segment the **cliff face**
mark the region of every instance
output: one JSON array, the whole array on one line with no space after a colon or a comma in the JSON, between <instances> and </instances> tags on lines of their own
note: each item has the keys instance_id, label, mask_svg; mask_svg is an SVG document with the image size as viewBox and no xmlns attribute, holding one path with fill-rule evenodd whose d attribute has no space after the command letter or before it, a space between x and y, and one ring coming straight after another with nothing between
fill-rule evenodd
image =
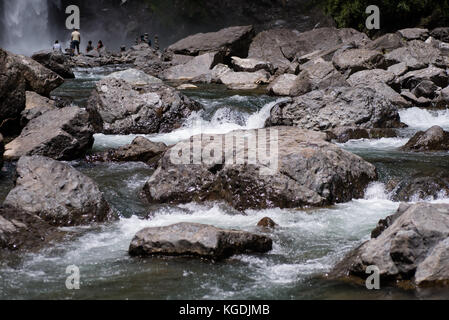
<instances>
[{"instance_id":1,"label":"cliff face","mask_svg":"<svg viewBox=\"0 0 449 320\"><path fill-rule=\"evenodd\" d=\"M110 47L117 47L123 44L128 46L133 43L136 37L146 32L152 37L158 33L162 48L192 33L214 31L232 25L243 25L254 24L257 31L277 27L295 28L301 31L311 29L317 25L327 26L332 24L331 20L324 15L321 9L322 0L249 0L245 1L237 0L107 0L90 1L78 0L47 0L49 4L49 22L58 37L65 37L68 33L64 26L66 17L64 10L69 5L74 4L79 6L81 10L81 28L86 38L95 42L101 39Z\"/></svg>"}]
</instances>

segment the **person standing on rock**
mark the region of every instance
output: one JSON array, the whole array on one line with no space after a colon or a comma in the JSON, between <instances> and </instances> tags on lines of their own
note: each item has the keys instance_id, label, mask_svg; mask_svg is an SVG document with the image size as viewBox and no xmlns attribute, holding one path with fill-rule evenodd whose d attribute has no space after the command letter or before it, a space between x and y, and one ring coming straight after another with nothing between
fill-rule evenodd
<instances>
[{"instance_id":1,"label":"person standing on rock","mask_svg":"<svg viewBox=\"0 0 449 320\"><path fill-rule=\"evenodd\" d=\"M81 35L78 29L74 29L74 30L71 35L72 47L74 53L76 48L76 51L77 49L78 55L80 55L80 51Z\"/></svg>"}]
</instances>

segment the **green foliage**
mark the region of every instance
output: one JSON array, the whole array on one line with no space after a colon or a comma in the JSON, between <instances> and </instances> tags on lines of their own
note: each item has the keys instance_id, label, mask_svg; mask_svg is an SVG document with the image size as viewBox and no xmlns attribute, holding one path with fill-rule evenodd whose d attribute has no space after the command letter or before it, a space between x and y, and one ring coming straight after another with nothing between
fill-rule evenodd
<instances>
[{"instance_id":1,"label":"green foliage","mask_svg":"<svg viewBox=\"0 0 449 320\"><path fill-rule=\"evenodd\" d=\"M366 31L365 22L368 16L365 12L366 8L370 5L376 5L379 7L381 16L381 32L389 32L404 28L421 26L431 28L442 26L449 26L449 0L327 0L325 8L327 14L331 15L334 19L339 27L348 27L355 28L362 31Z\"/></svg>"}]
</instances>

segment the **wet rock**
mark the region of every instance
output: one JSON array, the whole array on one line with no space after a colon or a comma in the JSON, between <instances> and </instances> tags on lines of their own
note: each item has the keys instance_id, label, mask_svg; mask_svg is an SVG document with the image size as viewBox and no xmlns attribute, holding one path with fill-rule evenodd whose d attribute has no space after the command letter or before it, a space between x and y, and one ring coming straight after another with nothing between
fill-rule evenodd
<instances>
[{"instance_id":1,"label":"wet rock","mask_svg":"<svg viewBox=\"0 0 449 320\"><path fill-rule=\"evenodd\" d=\"M143 86L149 84L162 84L163 81L140 70L134 69L128 69L123 71L115 72L105 77L107 79L112 79L123 80L130 84L134 86Z\"/></svg>"},{"instance_id":2,"label":"wet rock","mask_svg":"<svg viewBox=\"0 0 449 320\"><path fill-rule=\"evenodd\" d=\"M22 210L38 216L52 225L57 226L73 226L108 221L113 217L113 213L98 186L94 181L67 164L44 157L38 156L28 157L24 156L18 161L15 185L6 198L4 205Z\"/></svg>"},{"instance_id":3,"label":"wet rock","mask_svg":"<svg viewBox=\"0 0 449 320\"><path fill-rule=\"evenodd\" d=\"M255 34L252 26L236 26L232 27L226 28L217 32L203 33L195 34L183 39L168 47L168 51L178 54L197 56L207 52L218 52L223 59L230 58L231 56L246 57L248 53L249 46Z\"/></svg>"},{"instance_id":4,"label":"wet rock","mask_svg":"<svg viewBox=\"0 0 449 320\"><path fill-rule=\"evenodd\" d=\"M92 155L87 157L88 161L95 162L93 161L110 162L143 162L148 164L153 165L159 161L163 154L168 148L165 144L161 143L155 143L143 137L136 137L130 145L124 146L115 150L110 150L103 153L99 154Z\"/></svg>"},{"instance_id":5,"label":"wet rock","mask_svg":"<svg viewBox=\"0 0 449 320\"><path fill-rule=\"evenodd\" d=\"M415 40L426 40L429 36L429 31L428 29L414 28L406 28L408 29L403 29L398 31L398 34L408 41Z\"/></svg>"},{"instance_id":6,"label":"wet rock","mask_svg":"<svg viewBox=\"0 0 449 320\"><path fill-rule=\"evenodd\" d=\"M26 98L25 91L33 91L44 96L49 96L50 92L62 84L65 81L58 75L32 59L21 55L16 55L0 49L0 130L4 135L9 136L16 134L20 127L19 122L21 113L25 108Z\"/></svg>"},{"instance_id":7,"label":"wet rock","mask_svg":"<svg viewBox=\"0 0 449 320\"><path fill-rule=\"evenodd\" d=\"M423 152L428 151L445 151L449 150L449 132L444 131L440 126L434 126L425 132L421 131L415 134L406 145L401 148L402 150L407 151Z\"/></svg>"},{"instance_id":8,"label":"wet rock","mask_svg":"<svg viewBox=\"0 0 449 320\"><path fill-rule=\"evenodd\" d=\"M377 179L376 168L360 158L326 141L327 137L325 133L303 130L292 127L278 127L262 130L236 131L225 135L203 136L193 137L197 154L201 154L208 159L191 164L189 153L192 145L190 140L179 143L166 152L159 163L159 167L144 187L144 191L150 203L183 203L222 200L239 210L271 208L275 207L286 208L310 206L314 207L343 202L362 197L369 182ZM238 142L233 143L233 136L237 139L259 139L258 147L263 149L270 144L271 158L245 161L248 151L255 152L257 147L250 149ZM224 147L227 158L225 163L219 155L218 151L214 151L214 159L210 159L211 150L220 150ZM258 150L259 156L267 151Z\"/></svg>"},{"instance_id":9,"label":"wet rock","mask_svg":"<svg viewBox=\"0 0 449 320\"><path fill-rule=\"evenodd\" d=\"M324 89L335 86L349 86L349 85L344 76L338 71L334 67L332 63L319 58L302 65L301 72L296 79L292 89L290 91L290 95L295 96L302 95L311 91L316 90Z\"/></svg>"},{"instance_id":10,"label":"wet rock","mask_svg":"<svg viewBox=\"0 0 449 320\"><path fill-rule=\"evenodd\" d=\"M68 79L76 78L70 66L70 57L60 53L55 52L48 50L45 51L41 51L33 54L31 58L56 73L63 78Z\"/></svg>"},{"instance_id":11,"label":"wet rock","mask_svg":"<svg viewBox=\"0 0 449 320\"><path fill-rule=\"evenodd\" d=\"M386 128L380 128L366 129L354 127L339 127L334 129L329 132L331 138L339 143L345 143L350 140L369 139L375 139L386 138L397 137L397 133L394 129Z\"/></svg>"},{"instance_id":12,"label":"wet rock","mask_svg":"<svg viewBox=\"0 0 449 320\"><path fill-rule=\"evenodd\" d=\"M23 128L32 120L40 116L46 112L56 109L56 102L48 98L42 96L34 92L26 91L26 105L25 109L21 114L21 124Z\"/></svg>"},{"instance_id":13,"label":"wet rock","mask_svg":"<svg viewBox=\"0 0 449 320\"><path fill-rule=\"evenodd\" d=\"M272 108L270 116L265 124L268 126L276 126L281 125L294 126L305 129L322 130L328 130L339 127L355 127L368 129L373 128L396 128L401 127L400 119L397 106L396 106L372 89L363 87L332 87L324 90L316 90L295 98L277 104Z\"/></svg>"},{"instance_id":14,"label":"wet rock","mask_svg":"<svg viewBox=\"0 0 449 320\"><path fill-rule=\"evenodd\" d=\"M5 253L16 251L40 249L44 245L54 240L62 238L63 233L40 218L36 215L18 209L7 207L0 207L0 256Z\"/></svg>"},{"instance_id":15,"label":"wet rock","mask_svg":"<svg viewBox=\"0 0 449 320\"><path fill-rule=\"evenodd\" d=\"M268 237L243 231L221 229L208 225L192 223L180 223L170 226L144 229L137 233L135 237L132 241L128 252L132 256L187 256L217 260L222 260L230 257L236 254L261 253L266 253L272 249L272 240Z\"/></svg>"},{"instance_id":16,"label":"wet rock","mask_svg":"<svg viewBox=\"0 0 449 320\"><path fill-rule=\"evenodd\" d=\"M397 82L401 85L402 88L412 90L418 86L422 82L426 80L434 83L437 87L445 88L449 83L449 77L447 71L433 66L430 66L424 69L411 71L402 76L398 78Z\"/></svg>"},{"instance_id":17,"label":"wet rock","mask_svg":"<svg viewBox=\"0 0 449 320\"><path fill-rule=\"evenodd\" d=\"M405 178L395 185L392 185L391 195L393 201L416 202L426 200L434 200L449 196L449 180L447 176L433 177L417 175L412 177Z\"/></svg>"},{"instance_id":18,"label":"wet rock","mask_svg":"<svg viewBox=\"0 0 449 320\"><path fill-rule=\"evenodd\" d=\"M374 40L365 47L365 49L378 51L386 53L406 45L406 43L400 35L396 33L388 33Z\"/></svg>"},{"instance_id":19,"label":"wet rock","mask_svg":"<svg viewBox=\"0 0 449 320\"><path fill-rule=\"evenodd\" d=\"M449 275L444 266L449 262L448 257L449 213L449 205L443 204L417 203L419 204L402 206L390 222L386 222L389 226L382 232L377 232L377 238L372 239L353 251L340 263L336 266L331 274L331 278L344 278L348 275L364 278L368 276L365 272L367 267L374 265L378 267L380 271L381 281L395 283L402 280L410 281L415 286L444 285L449 284Z\"/></svg>"},{"instance_id":20,"label":"wet rock","mask_svg":"<svg viewBox=\"0 0 449 320\"><path fill-rule=\"evenodd\" d=\"M387 67L384 56L378 51L363 49L349 49L351 50L339 51L336 52L332 61L337 69L342 72L349 76L356 72L363 70L370 69L383 69Z\"/></svg>"},{"instance_id":21,"label":"wet rock","mask_svg":"<svg viewBox=\"0 0 449 320\"><path fill-rule=\"evenodd\" d=\"M269 83L270 78L270 74L263 70L256 72L234 72L232 71L224 73L220 78L220 80L223 84L227 86L228 89L237 90L249 90L258 88L259 85Z\"/></svg>"},{"instance_id":22,"label":"wet rock","mask_svg":"<svg viewBox=\"0 0 449 320\"><path fill-rule=\"evenodd\" d=\"M265 217L258 222L257 226L262 228L269 229L273 229L277 227L278 226L271 218L267 217Z\"/></svg>"},{"instance_id":23,"label":"wet rock","mask_svg":"<svg viewBox=\"0 0 449 320\"><path fill-rule=\"evenodd\" d=\"M295 86L297 76L292 74L283 74L279 76L267 87L268 92L272 95L281 96L287 96L291 95L291 91Z\"/></svg>"},{"instance_id":24,"label":"wet rock","mask_svg":"<svg viewBox=\"0 0 449 320\"><path fill-rule=\"evenodd\" d=\"M237 57L232 57L232 66L234 70L234 71L241 72L256 72L260 70L264 70L272 74L274 73L274 67L268 62L255 59L244 59Z\"/></svg>"},{"instance_id":25,"label":"wet rock","mask_svg":"<svg viewBox=\"0 0 449 320\"><path fill-rule=\"evenodd\" d=\"M209 52L196 57L191 60L185 64L180 64L169 68L163 72L163 76L165 80L176 81L191 81L192 79L206 75L210 73L212 68L219 63L218 52Z\"/></svg>"},{"instance_id":26,"label":"wet rock","mask_svg":"<svg viewBox=\"0 0 449 320\"><path fill-rule=\"evenodd\" d=\"M18 138L7 144L4 158L10 160L17 160L23 156L40 155L59 160L74 160L84 156L92 146L94 142L93 136L94 132L92 127L89 122L89 116L86 111L77 107L70 107L49 111L30 121L24 129Z\"/></svg>"},{"instance_id":27,"label":"wet rock","mask_svg":"<svg viewBox=\"0 0 449 320\"><path fill-rule=\"evenodd\" d=\"M185 120L195 111L201 110L202 106L198 103L181 94L173 88L163 84L148 84L141 86L136 86L126 81L110 78L99 81L89 100L87 108L89 112L91 121L94 125L95 131L107 134L139 134L162 133L169 132L180 127Z\"/></svg>"},{"instance_id":28,"label":"wet rock","mask_svg":"<svg viewBox=\"0 0 449 320\"><path fill-rule=\"evenodd\" d=\"M274 29L261 32L254 39L250 47L248 57L270 62L277 70L277 74L288 73L294 73L295 67L291 66L294 60L302 61L301 57L314 53L314 58L331 54L340 48L345 44L352 42L360 44L370 41L367 36L353 29L318 28L313 30L302 33L296 30L286 29Z\"/></svg>"}]
</instances>

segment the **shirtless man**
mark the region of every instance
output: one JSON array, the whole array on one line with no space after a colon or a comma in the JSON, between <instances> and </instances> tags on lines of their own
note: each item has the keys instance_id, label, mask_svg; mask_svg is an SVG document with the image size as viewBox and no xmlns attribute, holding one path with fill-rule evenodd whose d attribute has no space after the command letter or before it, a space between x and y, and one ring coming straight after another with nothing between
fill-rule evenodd
<instances>
[{"instance_id":1,"label":"shirtless man","mask_svg":"<svg viewBox=\"0 0 449 320\"><path fill-rule=\"evenodd\" d=\"M71 35L71 39L73 48L72 48L75 53L75 48L77 51L79 56L80 52L81 35L78 29L75 29Z\"/></svg>"}]
</instances>

